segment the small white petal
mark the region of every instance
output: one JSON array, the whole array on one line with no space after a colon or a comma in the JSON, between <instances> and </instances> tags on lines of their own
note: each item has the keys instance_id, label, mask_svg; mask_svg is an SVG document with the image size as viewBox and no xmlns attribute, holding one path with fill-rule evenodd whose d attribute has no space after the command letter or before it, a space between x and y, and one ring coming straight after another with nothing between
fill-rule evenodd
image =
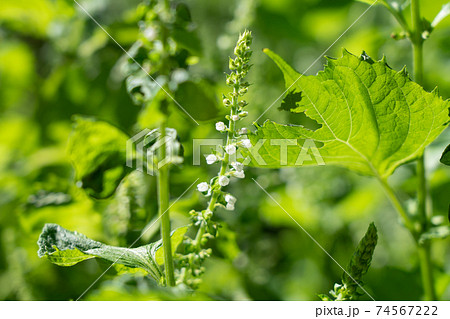
<instances>
[{"instance_id":1,"label":"small white petal","mask_svg":"<svg viewBox=\"0 0 450 319\"><path fill-rule=\"evenodd\" d=\"M227 145L225 148L226 153L230 154L228 155L234 155L232 154L236 153L236 146L234 145Z\"/></svg>"},{"instance_id":2,"label":"small white petal","mask_svg":"<svg viewBox=\"0 0 450 319\"><path fill-rule=\"evenodd\" d=\"M235 208L234 204L227 203L226 208L226 209L231 211L235 209Z\"/></svg>"},{"instance_id":3,"label":"small white petal","mask_svg":"<svg viewBox=\"0 0 450 319\"><path fill-rule=\"evenodd\" d=\"M232 162L231 164L234 169L239 172L243 170L244 166L245 165L239 162Z\"/></svg>"},{"instance_id":4,"label":"small white petal","mask_svg":"<svg viewBox=\"0 0 450 319\"><path fill-rule=\"evenodd\" d=\"M229 178L227 176L223 176L223 175L219 177L218 181L220 186L227 186L229 183Z\"/></svg>"},{"instance_id":5,"label":"small white petal","mask_svg":"<svg viewBox=\"0 0 450 319\"><path fill-rule=\"evenodd\" d=\"M247 128L242 128L237 132L242 135L248 134L248 132Z\"/></svg>"},{"instance_id":6,"label":"small white petal","mask_svg":"<svg viewBox=\"0 0 450 319\"><path fill-rule=\"evenodd\" d=\"M211 154L207 156L206 159L207 164L211 165L212 164L216 162L218 160L216 155L212 154Z\"/></svg>"},{"instance_id":7,"label":"small white petal","mask_svg":"<svg viewBox=\"0 0 450 319\"><path fill-rule=\"evenodd\" d=\"M239 115L232 115L231 118L231 120L236 121L237 121L241 118L240 117Z\"/></svg>"},{"instance_id":8,"label":"small white petal","mask_svg":"<svg viewBox=\"0 0 450 319\"><path fill-rule=\"evenodd\" d=\"M233 204L235 204L237 199L232 195L230 194L226 194L225 197L225 201L229 204L235 205Z\"/></svg>"},{"instance_id":9,"label":"small white petal","mask_svg":"<svg viewBox=\"0 0 450 319\"><path fill-rule=\"evenodd\" d=\"M233 176L237 178L245 178L245 174L243 170L239 171L237 171L233 172Z\"/></svg>"},{"instance_id":10,"label":"small white petal","mask_svg":"<svg viewBox=\"0 0 450 319\"><path fill-rule=\"evenodd\" d=\"M209 185L205 182L203 182L197 185L197 187L198 191L203 192L205 192L209 190Z\"/></svg>"},{"instance_id":11,"label":"small white petal","mask_svg":"<svg viewBox=\"0 0 450 319\"><path fill-rule=\"evenodd\" d=\"M244 139L240 141L243 147L244 146L246 148L251 148L252 146L252 145L249 139Z\"/></svg>"},{"instance_id":12,"label":"small white petal","mask_svg":"<svg viewBox=\"0 0 450 319\"><path fill-rule=\"evenodd\" d=\"M215 125L216 130L222 132L226 130L226 127L224 123L222 122L217 122Z\"/></svg>"}]
</instances>

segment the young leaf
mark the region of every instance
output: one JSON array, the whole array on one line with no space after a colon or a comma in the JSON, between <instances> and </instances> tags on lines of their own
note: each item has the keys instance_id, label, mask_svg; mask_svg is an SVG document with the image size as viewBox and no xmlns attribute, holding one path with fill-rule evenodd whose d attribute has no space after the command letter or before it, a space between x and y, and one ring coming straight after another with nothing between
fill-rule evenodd
<instances>
[{"instance_id":1,"label":"young leaf","mask_svg":"<svg viewBox=\"0 0 450 319\"><path fill-rule=\"evenodd\" d=\"M101 199L111 196L124 176L130 172L130 169L126 167L126 143L128 139L127 135L115 127L106 122L94 120L90 118L76 117L74 129L68 141L68 151L69 157L76 171L76 177L88 194L97 199Z\"/></svg>"},{"instance_id":2,"label":"young leaf","mask_svg":"<svg viewBox=\"0 0 450 319\"><path fill-rule=\"evenodd\" d=\"M188 226L183 226L185 227L180 227L171 232L171 246L172 254L175 255L176 250L179 245L180 245L184 238L184 236L188 228ZM160 265L164 265L164 249L162 245L156 252L155 254L155 258L156 262Z\"/></svg>"},{"instance_id":3,"label":"young leaf","mask_svg":"<svg viewBox=\"0 0 450 319\"><path fill-rule=\"evenodd\" d=\"M46 224L43 229L38 241L39 248L38 253L39 258L46 257L53 263L60 266L72 266L84 260L97 257L132 268L142 268L152 276L157 282L161 279L162 273L155 260L155 254L157 249L162 245L160 241L147 245L131 249L106 245L100 242L87 238L85 235L67 230L56 224Z\"/></svg>"},{"instance_id":4,"label":"young leaf","mask_svg":"<svg viewBox=\"0 0 450 319\"><path fill-rule=\"evenodd\" d=\"M364 54L357 57L344 50L342 58L336 59L329 58L324 70L313 76L303 76L295 71L276 54L266 49L265 53L277 64L283 73L288 90L287 94L299 96L295 107L290 110L294 113L303 112L322 126L314 132L301 126L278 124L268 120L249 138L254 146L261 140L258 153L268 167L281 167L280 155L280 144L270 143L274 139L290 139L297 140L297 145L287 147L286 166L298 166L298 158L302 150L301 141L308 139L320 144L318 150L325 164L340 165L364 174L387 178L399 166L420 156L426 147L445 129L448 118L449 100L445 101L437 95L437 89L430 94L417 84L410 80L405 70L398 72L391 69L384 60L374 61ZM305 161L303 165L316 165L319 161ZM265 166L254 160L249 165L258 166Z\"/></svg>"},{"instance_id":5,"label":"young leaf","mask_svg":"<svg viewBox=\"0 0 450 319\"><path fill-rule=\"evenodd\" d=\"M164 263L160 259L162 247L162 240L153 243L135 248L129 248L110 246L88 238L85 235L67 230L60 226L55 224L46 224L43 229L38 241L39 248L38 252L38 256L47 258L53 263L60 266L72 266L84 260L98 257L109 261L115 264L120 264L130 268L138 268L142 269L152 276L159 283L163 275L159 265ZM187 227L182 227L175 230L170 234L173 236L172 247L174 252L181 241L187 229Z\"/></svg>"}]
</instances>

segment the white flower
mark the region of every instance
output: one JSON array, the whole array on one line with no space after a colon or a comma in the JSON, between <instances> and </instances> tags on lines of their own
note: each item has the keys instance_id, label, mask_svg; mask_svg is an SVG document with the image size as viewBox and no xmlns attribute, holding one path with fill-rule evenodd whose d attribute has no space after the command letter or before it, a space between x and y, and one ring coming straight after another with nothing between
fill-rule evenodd
<instances>
[{"instance_id":1,"label":"white flower","mask_svg":"<svg viewBox=\"0 0 450 319\"><path fill-rule=\"evenodd\" d=\"M222 132L226 130L226 127L224 123L220 121L221 122L217 122L215 125L216 130Z\"/></svg>"},{"instance_id":2,"label":"white flower","mask_svg":"<svg viewBox=\"0 0 450 319\"><path fill-rule=\"evenodd\" d=\"M212 154L211 154L207 156L206 157L207 164L211 165L211 164L215 163L218 159L216 155Z\"/></svg>"},{"instance_id":3,"label":"white flower","mask_svg":"<svg viewBox=\"0 0 450 319\"><path fill-rule=\"evenodd\" d=\"M249 139L245 139L241 140L242 147L243 145L246 148L251 148L252 146L252 145Z\"/></svg>"},{"instance_id":4,"label":"white flower","mask_svg":"<svg viewBox=\"0 0 450 319\"><path fill-rule=\"evenodd\" d=\"M232 162L231 165L234 169L238 172L242 171L244 167L244 164L239 162Z\"/></svg>"},{"instance_id":5,"label":"white flower","mask_svg":"<svg viewBox=\"0 0 450 319\"><path fill-rule=\"evenodd\" d=\"M201 182L203 183L199 183L197 186L198 191L203 192L205 192L209 190L209 185L205 182Z\"/></svg>"},{"instance_id":6,"label":"white flower","mask_svg":"<svg viewBox=\"0 0 450 319\"><path fill-rule=\"evenodd\" d=\"M158 34L158 33L155 28L151 27L147 27L144 32L144 36L150 41L153 41L156 37Z\"/></svg>"},{"instance_id":7,"label":"white flower","mask_svg":"<svg viewBox=\"0 0 450 319\"><path fill-rule=\"evenodd\" d=\"M231 120L236 121L237 121L241 118L240 117L239 115L232 115L231 118Z\"/></svg>"},{"instance_id":8,"label":"white flower","mask_svg":"<svg viewBox=\"0 0 450 319\"><path fill-rule=\"evenodd\" d=\"M182 83L188 80L189 79L189 75L187 71L184 69L177 69L173 71L172 76L172 81L178 84Z\"/></svg>"},{"instance_id":9,"label":"white flower","mask_svg":"<svg viewBox=\"0 0 450 319\"><path fill-rule=\"evenodd\" d=\"M232 154L236 153L236 146L231 144L229 146L228 144L225 148L226 153L230 154L228 155L234 155Z\"/></svg>"},{"instance_id":10,"label":"white flower","mask_svg":"<svg viewBox=\"0 0 450 319\"><path fill-rule=\"evenodd\" d=\"M245 174L243 170L239 171L236 171L232 173L234 177L239 178L245 178Z\"/></svg>"},{"instance_id":11,"label":"white flower","mask_svg":"<svg viewBox=\"0 0 450 319\"><path fill-rule=\"evenodd\" d=\"M229 178L227 176L221 175L218 180L220 186L227 186L229 183Z\"/></svg>"},{"instance_id":12,"label":"white flower","mask_svg":"<svg viewBox=\"0 0 450 319\"><path fill-rule=\"evenodd\" d=\"M237 199L234 196L230 194L226 194L225 197L225 201L229 204L233 205L235 204Z\"/></svg>"},{"instance_id":13,"label":"white flower","mask_svg":"<svg viewBox=\"0 0 450 319\"><path fill-rule=\"evenodd\" d=\"M247 128L242 128L237 132L241 135L244 135L248 133L248 132Z\"/></svg>"},{"instance_id":14,"label":"white flower","mask_svg":"<svg viewBox=\"0 0 450 319\"><path fill-rule=\"evenodd\" d=\"M227 202L226 209L226 210L230 210L231 211L235 209L235 208L234 204L228 203Z\"/></svg>"},{"instance_id":15,"label":"white flower","mask_svg":"<svg viewBox=\"0 0 450 319\"><path fill-rule=\"evenodd\" d=\"M239 113L239 116L242 118L247 116L248 114L248 112L246 111L242 111L244 112Z\"/></svg>"}]
</instances>

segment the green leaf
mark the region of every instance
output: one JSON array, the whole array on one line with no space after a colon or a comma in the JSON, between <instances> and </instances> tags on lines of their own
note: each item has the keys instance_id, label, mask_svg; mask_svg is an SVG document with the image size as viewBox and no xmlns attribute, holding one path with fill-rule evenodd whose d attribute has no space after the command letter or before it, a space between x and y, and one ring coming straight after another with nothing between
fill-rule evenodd
<instances>
[{"instance_id":1,"label":"green leaf","mask_svg":"<svg viewBox=\"0 0 450 319\"><path fill-rule=\"evenodd\" d=\"M440 159L440 162L445 165L450 166L450 143L445 149Z\"/></svg>"},{"instance_id":2,"label":"green leaf","mask_svg":"<svg viewBox=\"0 0 450 319\"><path fill-rule=\"evenodd\" d=\"M182 243L185 234L188 228L188 226L183 226L185 227L180 227L171 232L171 242L172 254L175 255L176 250L178 246ZM164 265L164 249L162 245L161 246L155 253L155 258L156 262L160 265Z\"/></svg>"},{"instance_id":3,"label":"green leaf","mask_svg":"<svg viewBox=\"0 0 450 319\"><path fill-rule=\"evenodd\" d=\"M127 135L115 127L106 122L94 120L90 118L76 117L74 129L69 139L68 146L68 151L69 157L76 171L76 179L84 190L91 196L98 199L106 198L113 194L123 177L132 170L126 166L126 143L128 139Z\"/></svg>"},{"instance_id":4,"label":"green leaf","mask_svg":"<svg viewBox=\"0 0 450 319\"><path fill-rule=\"evenodd\" d=\"M250 165L264 167L275 167L324 164L342 166L364 174L386 178L399 166L420 156L424 150L445 128L448 121L448 110L450 103L439 97L436 89L431 93L426 92L422 87L411 81L404 69L399 72L392 70L386 63L384 58L380 61L374 61L365 54L357 57L344 50L343 56L338 59L328 58L328 63L323 70L315 76L303 76L295 71L277 55L269 50L264 51L278 65L284 75L288 96L295 93L297 97L296 107L290 110L294 113L302 112L322 126L314 131L301 126L280 124L268 121L253 134L249 136L253 146L250 151L254 154L257 150L262 162L253 156ZM287 154L283 164L280 145L272 145L274 139L289 139L297 144L287 146ZM307 158L299 162L299 156L303 155L307 149L312 152L311 161ZM314 147L304 141L312 142Z\"/></svg>"},{"instance_id":5,"label":"green leaf","mask_svg":"<svg viewBox=\"0 0 450 319\"><path fill-rule=\"evenodd\" d=\"M60 266L71 266L88 259L95 258L101 258L116 264L122 265L115 268L120 273L132 273L141 272L133 268L138 268L143 270L149 274L159 283L163 275L159 265L163 265L164 263L162 240L146 245L135 248L129 248L110 246L91 239L80 233L70 231L56 224L46 224L38 240L38 256L42 258L44 257L53 263ZM176 229L171 233L171 242L173 255L183 239L188 227L184 226Z\"/></svg>"},{"instance_id":6,"label":"green leaf","mask_svg":"<svg viewBox=\"0 0 450 319\"><path fill-rule=\"evenodd\" d=\"M39 248L38 252L38 256L47 258L53 263L60 266L72 266L84 260L97 257L104 259L113 263L117 263L132 268L141 268L150 274L158 283L163 275L155 259L156 252L162 245L161 241L131 249L106 245L100 242L87 238L85 235L67 230L56 224L46 224L43 229L38 241Z\"/></svg>"},{"instance_id":7,"label":"green leaf","mask_svg":"<svg viewBox=\"0 0 450 319\"><path fill-rule=\"evenodd\" d=\"M202 121L210 120L216 118L219 114L218 102L213 92L214 91L209 83L205 81L187 81L178 85L178 88L175 93L175 98L186 110L190 114L196 119Z\"/></svg>"}]
</instances>

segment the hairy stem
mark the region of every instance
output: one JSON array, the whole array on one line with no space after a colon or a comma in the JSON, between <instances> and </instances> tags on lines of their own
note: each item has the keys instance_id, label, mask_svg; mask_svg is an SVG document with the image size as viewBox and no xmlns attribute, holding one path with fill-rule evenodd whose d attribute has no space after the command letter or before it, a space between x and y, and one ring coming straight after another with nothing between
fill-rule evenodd
<instances>
[{"instance_id":1,"label":"hairy stem","mask_svg":"<svg viewBox=\"0 0 450 319\"><path fill-rule=\"evenodd\" d=\"M411 3L412 25L412 33L410 38L413 49L413 59L414 79L418 84L423 85L423 56L422 19L420 11L420 4L419 0L412 0ZM422 281L426 300L437 300L434 284L433 271L433 265L431 259L431 241L424 244L417 243L418 247L418 253L422 276ZM425 159L423 154L417 161L416 170L417 168L418 186L417 190L418 208L418 214L421 224L421 233L426 232L429 226L427 208L427 184L425 166Z\"/></svg>"},{"instance_id":2,"label":"hairy stem","mask_svg":"<svg viewBox=\"0 0 450 319\"><path fill-rule=\"evenodd\" d=\"M158 169L157 181L159 214L161 221L161 235L163 243L164 255L164 261L166 280L166 285L171 286L175 286L174 269L172 255L170 231L171 229L170 225L169 204L169 167L167 163ZM164 140L166 136L166 123L164 119L160 126L160 139ZM158 149L159 161L165 159L166 155L166 148L163 142L163 146Z\"/></svg>"}]
</instances>

